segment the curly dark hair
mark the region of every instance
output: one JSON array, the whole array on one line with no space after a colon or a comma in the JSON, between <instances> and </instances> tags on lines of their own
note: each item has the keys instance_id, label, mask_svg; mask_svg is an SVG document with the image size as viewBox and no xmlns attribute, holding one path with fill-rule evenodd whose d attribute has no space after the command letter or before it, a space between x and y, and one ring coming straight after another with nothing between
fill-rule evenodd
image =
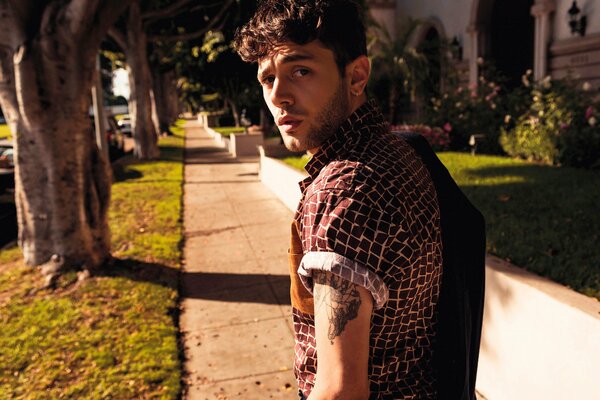
<instances>
[{"instance_id":1,"label":"curly dark hair","mask_svg":"<svg viewBox=\"0 0 600 400\"><path fill-rule=\"evenodd\" d=\"M362 10L358 4L351 0L265 0L260 3L256 12L249 22L237 30L234 39L234 47L242 59L247 62L256 62L270 53L277 46L286 42L291 42L301 45L317 40L334 52L336 63L343 77L346 65L361 55L367 55L365 27Z\"/></svg>"}]
</instances>

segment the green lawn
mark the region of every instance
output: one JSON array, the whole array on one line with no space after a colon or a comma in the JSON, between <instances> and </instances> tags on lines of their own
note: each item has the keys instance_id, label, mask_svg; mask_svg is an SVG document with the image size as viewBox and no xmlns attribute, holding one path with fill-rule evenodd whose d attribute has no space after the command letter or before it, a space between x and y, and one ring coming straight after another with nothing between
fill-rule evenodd
<instances>
[{"instance_id":1,"label":"green lawn","mask_svg":"<svg viewBox=\"0 0 600 400\"><path fill-rule=\"evenodd\" d=\"M60 279L57 290L31 292L32 288L40 287L43 280L37 271L23 266L18 249L0 251L0 367L0 398L29 399L81 398L90 399L178 399L181 389L181 366L179 354L177 325L178 273L180 264L182 232L181 218L183 137L179 128L176 135L160 139L161 158L152 162L137 162L131 159L116 171L112 194L110 222L115 263L101 276L95 276L80 285L75 284L76 273L70 273Z\"/></svg>"},{"instance_id":2,"label":"green lawn","mask_svg":"<svg viewBox=\"0 0 600 400\"><path fill-rule=\"evenodd\" d=\"M600 172L537 165L504 157L486 156L474 156L464 153L445 152L437 154L462 189L485 216L487 227L487 248L490 252L538 274L543 275L583 293L600 299L600 252L598 245L600 230L600 214L598 205L600 196ZM307 162L292 158L285 161L299 169Z\"/></svg>"},{"instance_id":3,"label":"green lawn","mask_svg":"<svg viewBox=\"0 0 600 400\"><path fill-rule=\"evenodd\" d=\"M304 171L304 167L309 160L310 160L310 156L308 155L302 155L304 156L296 157L287 157L283 159L282 160L282 161L291 166L299 170Z\"/></svg>"},{"instance_id":4,"label":"green lawn","mask_svg":"<svg viewBox=\"0 0 600 400\"><path fill-rule=\"evenodd\" d=\"M11 133L9 128L8 125L4 124L0 124L0 139L10 138L11 137Z\"/></svg>"},{"instance_id":5,"label":"green lawn","mask_svg":"<svg viewBox=\"0 0 600 400\"><path fill-rule=\"evenodd\" d=\"M224 136L228 136L232 134L233 133L243 133L244 131L244 127L234 127L228 126L230 127L210 127L214 130Z\"/></svg>"}]
</instances>

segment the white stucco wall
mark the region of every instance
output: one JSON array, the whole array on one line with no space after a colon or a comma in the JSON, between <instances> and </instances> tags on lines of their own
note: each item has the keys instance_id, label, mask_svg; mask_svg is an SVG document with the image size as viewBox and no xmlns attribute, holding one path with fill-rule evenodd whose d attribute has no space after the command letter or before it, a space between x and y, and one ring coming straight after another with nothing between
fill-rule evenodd
<instances>
[{"instance_id":1,"label":"white stucco wall","mask_svg":"<svg viewBox=\"0 0 600 400\"><path fill-rule=\"evenodd\" d=\"M389 32L393 38L396 34L396 17L395 10L386 8L371 8L370 13L374 20L376 21L384 28Z\"/></svg>"},{"instance_id":2,"label":"white stucco wall","mask_svg":"<svg viewBox=\"0 0 600 400\"><path fill-rule=\"evenodd\" d=\"M443 22L444 27L449 38L451 38L456 35L460 38L464 38L466 28L469 24L471 5L472 0L455 0L451 1L437 0L397 0L397 11L399 16L405 16L409 15L417 19L425 20L432 17L436 18Z\"/></svg>"},{"instance_id":3,"label":"white stucco wall","mask_svg":"<svg viewBox=\"0 0 600 400\"><path fill-rule=\"evenodd\" d=\"M597 52L600 35L600 0L577 0L578 6L582 11L580 15L585 15L587 19L586 37L581 41L577 39L581 36L571 34L568 22L568 10L572 4L572 0L535 0L538 11L543 10L542 4L555 4L555 10L550 13L549 25L545 25L542 16L538 14L539 19L535 29L539 29L536 34L534 55L534 75L541 78L549 73L557 77L564 76L567 67L558 67L554 64L564 64L566 60L557 60L552 57L560 54L550 54L547 49L562 47L566 44L574 48L569 54L574 60L567 60L568 67L578 76L590 82L595 86L600 87L600 75L598 71L597 55L593 51ZM471 54L474 50L471 42L472 36L466 30L473 24L477 24L477 21L472 21L473 9L474 4L486 5L490 6L495 1L502 0L396 0L396 13L399 19L409 17L421 20L436 19L442 24L448 40L457 35L463 47L463 59L469 62L470 76L470 82L476 82L477 76L477 66L474 58ZM481 52L482 47L486 47L487 36L480 36L478 46ZM549 32L545 30L544 26L548 26Z\"/></svg>"},{"instance_id":4,"label":"white stucco wall","mask_svg":"<svg viewBox=\"0 0 600 400\"><path fill-rule=\"evenodd\" d=\"M442 21L448 35L451 39L455 35L466 41L468 40L466 30L470 23L471 12L473 0L455 0L451 1L437 0L397 0L397 15L402 16L411 15L413 18L424 19L435 17ZM572 37L568 23L567 11L571 6L573 0L555 0L556 10L553 14L553 23L552 21L553 33L552 38L555 40L567 39ZM589 34L600 32L600 1L596 0L578 0L578 6L582 11L582 15L587 15L587 28L586 33ZM468 51L468 46L464 46L466 51Z\"/></svg>"},{"instance_id":5,"label":"white stucco wall","mask_svg":"<svg viewBox=\"0 0 600 400\"><path fill-rule=\"evenodd\" d=\"M431 18L438 19L442 24L448 39L451 40L454 36L458 37L464 49L464 59L469 58L469 51L470 45L469 40L469 36L466 32L470 18L472 0L454 0L450 1L440 0L397 0L397 14L400 19L409 16L414 19L425 20Z\"/></svg>"},{"instance_id":6,"label":"white stucco wall","mask_svg":"<svg viewBox=\"0 0 600 400\"><path fill-rule=\"evenodd\" d=\"M571 33L568 23L568 10L572 4L572 0L556 0L556 10L553 16L553 40L560 40L575 37ZM581 15L587 15L587 24L586 35L600 32L600 1L596 0L578 0L577 5L582 11Z\"/></svg>"}]
</instances>

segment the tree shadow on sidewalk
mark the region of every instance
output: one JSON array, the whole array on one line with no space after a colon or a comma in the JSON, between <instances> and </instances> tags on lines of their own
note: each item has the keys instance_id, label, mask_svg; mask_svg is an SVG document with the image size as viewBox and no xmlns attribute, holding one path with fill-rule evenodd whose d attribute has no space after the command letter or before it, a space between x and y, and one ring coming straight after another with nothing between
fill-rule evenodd
<instances>
[{"instance_id":1,"label":"tree shadow on sidewalk","mask_svg":"<svg viewBox=\"0 0 600 400\"><path fill-rule=\"evenodd\" d=\"M187 298L212 300L217 301L287 305L291 304L289 296L290 278L286 275L248 274L209 272L183 272L182 277L182 295Z\"/></svg>"},{"instance_id":2,"label":"tree shadow on sidewalk","mask_svg":"<svg viewBox=\"0 0 600 400\"><path fill-rule=\"evenodd\" d=\"M120 277L140 282L147 282L168 287L175 290L179 290L180 295L187 298L231 302L239 302L281 305L290 305L289 291L290 279L287 275L225 273L215 272L184 272L176 268L157 263L149 263L134 259L120 259L116 258L111 267L99 273L98 276L115 277ZM264 291L267 295L257 297L257 292Z\"/></svg>"}]
</instances>

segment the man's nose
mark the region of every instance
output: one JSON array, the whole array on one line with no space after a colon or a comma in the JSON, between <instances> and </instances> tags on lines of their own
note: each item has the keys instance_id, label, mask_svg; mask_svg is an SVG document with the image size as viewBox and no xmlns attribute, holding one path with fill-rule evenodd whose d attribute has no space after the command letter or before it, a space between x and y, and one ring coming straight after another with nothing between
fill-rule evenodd
<instances>
[{"instance_id":1,"label":"man's nose","mask_svg":"<svg viewBox=\"0 0 600 400\"><path fill-rule=\"evenodd\" d=\"M273 105L277 107L282 107L289 106L293 104L293 96L290 90L289 85L286 84L284 80L276 79L273 84L273 86L270 95L270 99Z\"/></svg>"}]
</instances>

